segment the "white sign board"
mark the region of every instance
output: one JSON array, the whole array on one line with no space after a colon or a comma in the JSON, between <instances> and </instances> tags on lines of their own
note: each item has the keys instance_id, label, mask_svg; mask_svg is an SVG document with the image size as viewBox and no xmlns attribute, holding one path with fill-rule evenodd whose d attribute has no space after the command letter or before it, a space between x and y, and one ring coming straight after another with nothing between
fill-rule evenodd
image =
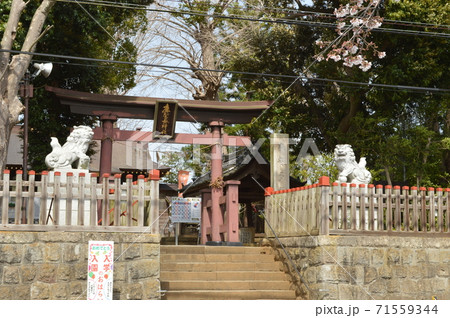
<instances>
[{"instance_id":1,"label":"white sign board","mask_svg":"<svg viewBox=\"0 0 450 318\"><path fill-rule=\"evenodd\" d=\"M171 219L172 223L200 223L201 213L201 198L172 198Z\"/></svg>"},{"instance_id":2,"label":"white sign board","mask_svg":"<svg viewBox=\"0 0 450 318\"><path fill-rule=\"evenodd\" d=\"M113 292L113 283L114 241L89 241L88 263L87 294L87 300L112 300Z\"/></svg>"}]
</instances>

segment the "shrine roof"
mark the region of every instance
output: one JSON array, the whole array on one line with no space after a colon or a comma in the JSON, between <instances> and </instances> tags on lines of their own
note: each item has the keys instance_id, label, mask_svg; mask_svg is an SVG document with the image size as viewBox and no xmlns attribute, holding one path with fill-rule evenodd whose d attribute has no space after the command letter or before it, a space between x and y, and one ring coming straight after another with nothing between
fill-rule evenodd
<instances>
[{"instance_id":1,"label":"shrine roof","mask_svg":"<svg viewBox=\"0 0 450 318\"><path fill-rule=\"evenodd\" d=\"M61 105L68 106L71 112L81 114L98 116L105 115L114 115L121 118L153 119L155 106L157 102L177 102L179 106L177 114L177 121L198 122L207 123L213 121L221 121L227 124L236 124L249 123L254 117L258 117L263 111L269 108L271 101L251 101L229 102L198 100L190 100L144 97L117 95L99 94L63 89L54 87L46 86L46 90L54 94L59 101Z\"/></svg>"}]
</instances>

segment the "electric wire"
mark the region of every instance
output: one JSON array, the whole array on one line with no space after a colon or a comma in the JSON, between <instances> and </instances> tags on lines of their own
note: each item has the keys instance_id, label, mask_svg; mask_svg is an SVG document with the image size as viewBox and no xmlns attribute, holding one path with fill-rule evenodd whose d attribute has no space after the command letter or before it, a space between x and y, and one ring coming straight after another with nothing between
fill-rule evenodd
<instances>
[{"instance_id":1,"label":"electric wire","mask_svg":"<svg viewBox=\"0 0 450 318\"><path fill-rule=\"evenodd\" d=\"M88 67L103 68L124 69L124 66L90 64L74 63L58 62L47 60L33 60L33 62L44 63L48 63L50 62L54 64L67 66ZM363 86L354 87L358 85L343 84L338 87L348 89L359 90L362 88L368 89L372 89L371 87ZM334 83L316 83L312 82L304 83L309 86L326 87L331 87L335 85ZM239 80L244 81L253 81L264 82L267 80L262 78L240 77ZM397 89L389 88L384 88L373 87L373 88L384 91L393 92L399 91ZM283 84L289 84L293 81L278 79L278 83ZM158 70L151 70L152 73L157 73L166 74L168 71ZM208 75L211 77L220 78L223 76L215 75ZM408 92L415 93L424 93L412 90L408 90ZM434 94L445 94L445 92L434 92ZM277 74L278 78L283 75ZM154 78L147 74L147 72L144 74ZM158 75L154 76L157 77Z\"/></svg>"},{"instance_id":2,"label":"electric wire","mask_svg":"<svg viewBox=\"0 0 450 318\"><path fill-rule=\"evenodd\" d=\"M244 17L233 15L212 14L192 11L181 11L165 9L154 9L146 7L134 7L118 6L110 4L99 4L84 0L57 0L58 2L75 3L108 6L124 8L136 10L143 10L153 12L176 14L183 14L208 17L212 18L238 20L265 23L272 23L288 25L300 25L314 27L322 27L336 29L336 23L331 23L308 21L304 21L284 19L279 18L275 19ZM377 28L370 31L377 32L410 35L443 38L450 38L450 34L435 32L428 32L402 29L382 28Z\"/></svg>"},{"instance_id":3,"label":"electric wire","mask_svg":"<svg viewBox=\"0 0 450 318\"><path fill-rule=\"evenodd\" d=\"M256 6L246 3L245 6L251 7L260 12L265 12L269 11L273 12L277 12L298 13L304 15L309 15L324 16L328 18L337 19L337 17L332 13L316 11L304 10L292 8L278 8L266 6L260 7ZM136 4L128 2L115 2L111 1L89 0L56 0L62 2L75 2L84 3L93 5L106 6L112 6L118 8L136 9L147 10L149 5ZM402 25L408 25L445 29L450 29L450 25L438 24L427 23L421 22L400 20L384 19L383 22L385 23L387 22L391 24ZM168 0L166 1L182 4L184 3L184 1ZM205 11L189 11L195 13L205 13ZM154 3L159 5L157 2Z\"/></svg>"},{"instance_id":4,"label":"electric wire","mask_svg":"<svg viewBox=\"0 0 450 318\"><path fill-rule=\"evenodd\" d=\"M15 54L25 54L64 59L69 59L86 61L97 62L110 63L139 66L162 68L162 67L175 69L195 71L205 71L209 72L233 74L244 75L273 77L288 78L295 79L299 78L303 80L309 80L350 84L355 84L364 86L368 86L388 88L395 88L405 90L413 90L433 92L442 92L449 93L450 89L430 87L421 87L402 85L397 85L373 83L369 83L325 78L291 75L285 75L266 73L249 72L213 69L198 68L194 68L178 66L163 65L146 63L139 63L135 62L101 59L54 54L31 52L12 50L0 49L0 52L7 52Z\"/></svg>"}]
</instances>

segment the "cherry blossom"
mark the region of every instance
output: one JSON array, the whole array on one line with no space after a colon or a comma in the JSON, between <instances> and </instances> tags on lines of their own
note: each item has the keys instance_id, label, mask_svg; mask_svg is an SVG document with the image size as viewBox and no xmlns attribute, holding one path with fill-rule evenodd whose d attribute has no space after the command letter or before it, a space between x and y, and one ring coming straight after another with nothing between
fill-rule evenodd
<instances>
[{"instance_id":1,"label":"cherry blossom","mask_svg":"<svg viewBox=\"0 0 450 318\"><path fill-rule=\"evenodd\" d=\"M349 0L349 3L342 5L334 11L337 21L336 31L339 37L333 41L325 41L320 39L315 42L323 51L315 57L317 61L328 60L330 59L336 62L343 61L343 65L349 67L357 66L363 71L368 71L373 63L367 60L366 55L371 51L375 57L381 59L386 56L385 52L378 51L376 44L367 40L372 29L379 28L382 24L382 18L374 14L375 10L380 4L382 0Z\"/></svg>"}]
</instances>

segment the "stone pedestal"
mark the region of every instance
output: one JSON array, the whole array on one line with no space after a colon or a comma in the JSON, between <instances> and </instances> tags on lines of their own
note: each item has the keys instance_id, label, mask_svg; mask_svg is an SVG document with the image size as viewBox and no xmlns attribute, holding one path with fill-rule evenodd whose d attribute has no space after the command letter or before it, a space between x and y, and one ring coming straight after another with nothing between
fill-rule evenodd
<instances>
[{"instance_id":1,"label":"stone pedestal","mask_svg":"<svg viewBox=\"0 0 450 318\"><path fill-rule=\"evenodd\" d=\"M288 189L290 188L289 175L289 134L273 133L270 138L270 168L271 187L276 191Z\"/></svg>"}]
</instances>

